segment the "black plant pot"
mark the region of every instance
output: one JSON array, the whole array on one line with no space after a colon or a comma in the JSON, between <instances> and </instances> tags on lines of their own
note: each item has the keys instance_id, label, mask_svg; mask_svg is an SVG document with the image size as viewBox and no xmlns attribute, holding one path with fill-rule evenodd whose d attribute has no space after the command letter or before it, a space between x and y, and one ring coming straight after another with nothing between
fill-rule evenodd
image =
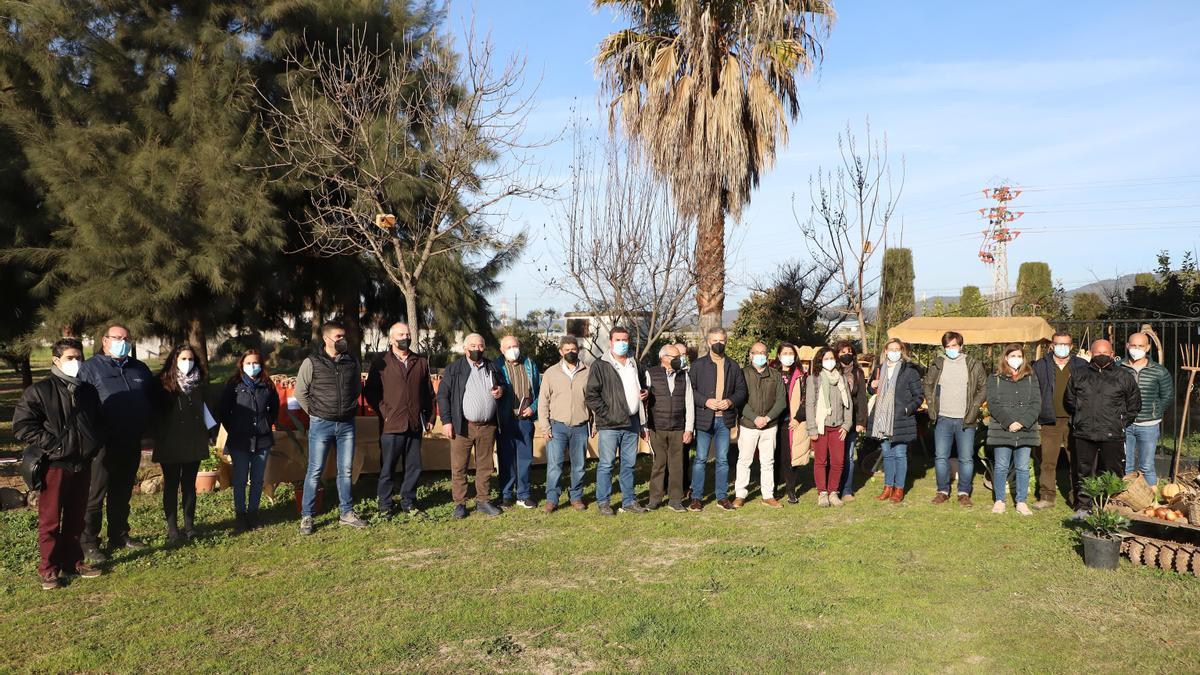
<instances>
[{"instance_id":1,"label":"black plant pot","mask_svg":"<svg viewBox=\"0 0 1200 675\"><path fill-rule=\"evenodd\" d=\"M1085 565L1091 568L1113 570L1118 569L1121 540L1096 536L1090 532L1083 532L1081 536L1083 547L1083 554Z\"/></svg>"}]
</instances>

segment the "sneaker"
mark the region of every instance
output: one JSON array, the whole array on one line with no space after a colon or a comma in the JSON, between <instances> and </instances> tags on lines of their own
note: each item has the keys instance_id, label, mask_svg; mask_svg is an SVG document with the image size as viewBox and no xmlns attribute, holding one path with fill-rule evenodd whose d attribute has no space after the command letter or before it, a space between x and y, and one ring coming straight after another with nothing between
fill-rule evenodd
<instances>
[{"instance_id":1,"label":"sneaker","mask_svg":"<svg viewBox=\"0 0 1200 675\"><path fill-rule=\"evenodd\" d=\"M355 528L356 529L362 529L368 527L368 524L352 511L340 515L338 520L339 524Z\"/></svg>"},{"instance_id":2,"label":"sneaker","mask_svg":"<svg viewBox=\"0 0 1200 675\"><path fill-rule=\"evenodd\" d=\"M615 514L610 503L599 503L598 506L598 511L599 515L604 516L614 516Z\"/></svg>"},{"instance_id":3,"label":"sneaker","mask_svg":"<svg viewBox=\"0 0 1200 675\"><path fill-rule=\"evenodd\" d=\"M937 492L935 496L930 502L936 505L945 503L945 502L949 501L949 497L947 493L941 492Z\"/></svg>"},{"instance_id":4,"label":"sneaker","mask_svg":"<svg viewBox=\"0 0 1200 675\"><path fill-rule=\"evenodd\" d=\"M1053 508L1055 504L1051 501L1040 499L1033 504L1032 507L1037 510L1043 510L1049 508Z\"/></svg>"},{"instance_id":5,"label":"sneaker","mask_svg":"<svg viewBox=\"0 0 1200 675\"><path fill-rule=\"evenodd\" d=\"M1033 514L1029 507L1025 502L1017 502L1015 509L1017 513L1023 516L1029 516Z\"/></svg>"},{"instance_id":6,"label":"sneaker","mask_svg":"<svg viewBox=\"0 0 1200 675\"><path fill-rule=\"evenodd\" d=\"M830 492L829 495L829 505L835 507L839 507L843 505L843 502L837 493Z\"/></svg>"},{"instance_id":7,"label":"sneaker","mask_svg":"<svg viewBox=\"0 0 1200 675\"><path fill-rule=\"evenodd\" d=\"M1006 510L1006 503L1003 501L996 501L993 506L992 513L997 514L1003 514Z\"/></svg>"},{"instance_id":8,"label":"sneaker","mask_svg":"<svg viewBox=\"0 0 1200 675\"><path fill-rule=\"evenodd\" d=\"M819 492L817 502L818 507L830 507L830 502L828 493L824 492Z\"/></svg>"},{"instance_id":9,"label":"sneaker","mask_svg":"<svg viewBox=\"0 0 1200 675\"><path fill-rule=\"evenodd\" d=\"M688 511L693 512L699 512L703 510L703 505L701 501L693 498L690 502L688 507Z\"/></svg>"},{"instance_id":10,"label":"sneaker","mask_svg":"<svg viewBox=\"0 0 1200 675\"><path fill-rule=\"evenodd\" d=\"M453 512L453 518L457 520L465 519L468 514L467 509L465 505L460 503L455 505Z\"/></svg>"},{"instance_id":11,"label":"sneaker","mask_svg":"<svg viewBox=\"0 0 1200 675\"><path fill-rule=\"evenodd\" d=\"M668 507L671 511L676 512L686 512L688 509L680 502L673 501L668 503Z\"/></svg>"},{"instance_id":12,"label":"sneaker","mask_svg":"<svg viewBox=\"0 0 1200 675\"><path fill-rule=\"evenodd\" d=\"M313 516L302 516L299 527L299 531L301 535L311 535L313 532Z\"/></svg>"},{"instance_id":13,"label":"sneaker","mask_svg":"<svg viewBox=\"0 0 1200 675\"><path fill-rule=\"evenodd\" d=\"M495 517L501 515L503 511L489 501L481 503L477 502L475 511L489 517Z\"/></svg>"},{"instance_id":14,"label":"sneaker","mask_svg":"<svg viewBox=\"0 0 1200 675\"><path fill-rule=\"evenodd\" d=\"M779 501L773 498L767 498L760 501L763 505L769 508L779 509L783 508Z\"/></svg>"},{"instance_id":15,"label":"sneaker","mask_svg":"<svg viewBox=\"0 0 1200 675\"><path fill-rule=\"evenodd\" d=\"M516 503L515 499L511 498L504 498L502 501L502 507L506 509L510 509L514 507Z\"/></svg>"},{"instance_id":16,"label":"sneaker","mask_svg":"<svg viewBox=\"0 0 1200 675\"><path fill-rule=\"evenodd\" d=\"M130 537L126 537L123 541L118 544L114 544L111 548L116 549L122 548L134 551L139 551L149 549L148 545L135 538Z\"/></svg>"},{"instance_id":17,"label":"sneaker","mask_svg":"<svg viewBox=\"0 0 1200 675\"><path fill-rule=\"evenodd\" d=\"M733 501L732 505L734 509L739 509L744 505L746 500L744 498L738 497Z\"/></svg>"},{"instance_id":18,"label":"sneaker","mask_svg":"<svg viewBox=\"0 0 1200 675\"><path fill-rule=\"evenodd\" d=\"M531 499L521 499L516 502L516 505L522 508L527 509L536 509L536 502Z\"/></svg>"},{"instance_id":19,"label":"sneaker","mask_svg":"<svg viewBox=\"0 0 1200 675\"><path fill-rule=\"evenodd\" d=\"M41 590L54 590L62 587L62 583L57 574L52 574L52 575L40 577Z\"/></svg>"},{"instance_id":20,"label":"sneaker","mask_svg":"<svg viewBox=\"0 0 1200 675\"><path fill-rule=\"evenodd\" d=\"M734 505L726 498L717 501L717 505L723 510L728 511L734 510Z\"/></svg>"},{"instance_id":21,"label":"sneaker","mask_svg":"<svg viewBox=\"0 0 1200 675\"><path fill-rule=\"evenodd\" d=\"M93 565L102 564L108 561L108 556L102 552L99 548L92 546L83 549L85 562Z\"/></svg>"},{"instance_id":22,"label":"sneaker","mask_svg":"<svg viewBox=\"0 0 1200 675\"><path fill-rule=\"evenodd\" d=\"M98 568L82 562L77 564L75 570L75 575L84 578L95 578L102 575L102 571Z\"/></svg>"},{"instance_id":23,"label":"sneaker","mask_svg":"<svg viewBox=\"0 0 1200 675\"><path fill-rule=\"evenodd\" d=\"M643 514L648 512L648 509L635 501L630 503L621 505L618 510L621 513L626 513Z\"/></svg>"},{"instance_id":24,"label":"sneaker","mask_svg":"<svg viewBox=\"0 0 1200 675\"><path fill-rule=\"evenodd\" d=\"M798 496L794 494L790 494L786 497L789 504L798 504L799 500Z\"/></svg>"}]
</instances>

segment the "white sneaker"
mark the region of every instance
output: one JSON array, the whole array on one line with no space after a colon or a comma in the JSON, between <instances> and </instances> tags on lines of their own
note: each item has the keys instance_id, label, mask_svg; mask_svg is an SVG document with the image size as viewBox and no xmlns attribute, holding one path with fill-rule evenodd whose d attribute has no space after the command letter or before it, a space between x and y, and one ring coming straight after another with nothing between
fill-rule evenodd
<instances>
[{"instance_id":1,"label":"white sneaker","mask_svg":"<svg viewBox=\"0 0 1200 675\"><path fill-rule=\"evenodd\" d=\"M1003 514L1006 510L1006 505L1004 501L996 501L991 511L995 514Z\"/></svg>"},{"instance_id":2,"label":"white sneaker","mask_svg":"<svg viewBox=\"0 0 1200 675\"><path fill-rule=\"evenodd\" d=\"M818 507L829 507L830 503L829 494L825 492L819 493L817 503Z\"/></svg>"},{"instance_id":3,"label":"white sneaker","mask_svg":"<svg viewBox=\"0 0 1200 675\"><path fill-rule=\"evenodd\" d=\"M1017 502L1015 509L1017 513L1024 516L1028 516L1032 515L1032 511L1026 503L1022 502Z\"/></svg>"},{"instance_id":4,"label":"white sneaker","mask_svg":"<svg viewBox=\"0 0 1200 675\"><path fill-rule=\"evenodd\" d=\"M842 506L843 502L837 493L829 493L829 502L831 506L838 507Z\"/></svg>"}]
</instances>

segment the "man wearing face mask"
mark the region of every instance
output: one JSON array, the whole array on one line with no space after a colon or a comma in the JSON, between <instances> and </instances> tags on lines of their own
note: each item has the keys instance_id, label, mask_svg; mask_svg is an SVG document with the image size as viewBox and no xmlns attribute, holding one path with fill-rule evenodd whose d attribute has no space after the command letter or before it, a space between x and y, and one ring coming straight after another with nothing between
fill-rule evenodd
<instances>
[{"instance_id":1,"label":"man wearing face mask","mask_svg":"<svg viewBox=\"0 0 1200 675\"><path fill-rule=\"evenodd\" d=\"M101 528L107 506L109 551L125 548L133 550L146 549L145 544L129 536L129 504L141 459L141 440L147 429L151 410L151 395L154 379L148 367L132 355L132 342L128 328L115 323L106 328L101 341L101 351L81 366L78 379L95 387L101 402L101 418L105 431L102 448L93 460L87 509L81 543L87 562L94 564L106 562L107 556L99 549Z\"/></svg>"},{"instance_id":2,"label":"man wearing face mask","mask_svg":"<svg viewBox=\"0 0 1200 675\"><path fill-rule=\"evenodd\" d=\"M94 387L78 378L83 357L82 343L76 338L64 338L55 342L51 349L53 358L50 376L26 389L13 412L13 433L17 440L44 452L49 465L42 479L44 485L38 499L38 538L40 554L39 575L43 590L60 588L60 575L90 578L101 575L100 570L86 563L80 543L89 492L92 460L100 450L100 400Z\"/></svg>"},{"instance_id":3,"label":"man wearing face mask","mask_svg":"<svg viewBox=\"0 0 1200 675\"><path fill-rule=\"evenodd\" d=\"M544 511L551 514L558 507L560 491L559 486L565 454L570 458L570 478L569 495L571 507L579 512L586 509L583 499L583 485L589 430L590 413L585 403L585 386L589 376L589 367L581 362L577 337L566 335L560 341L560 362L553 365L542 375L538 405L540 423L547 437L546 501Z\"/></svg>"},{"instance_id":4,"label":"man wearing face mask","mask_svg":"<svg viewBox=\"0 0 1200 675\"><path fill-rule=\"evenodd\" d=\"M634 477L639 438L647 439L645 402L648 397L646 373L630 352L629 331L622 327L614 327L609 332L611 347L591 368L585 390L585 400L594 417L599 437L596 498L600 515L611 516L614 512L611 504L613 463L620 455L619 484L623 499L618 511L625 513L644 513L648 510L637 502Z\"/></svg>"},{"instance_id":5,"label":"man wearing face mask","mask_svg":"<svg viewBox=\"0 0 1200 675\"><path fill-rule=\"evenodd\" d=\"M472 333L465 338L463 345L464 356L450 364L444 371L437 390L438 410L443 427L443 434L450 442L451 484L452 499L455 503L453 517L460 520L467 517L466 501L468 494L467 471L473 454L475 463L476 511L490 517L499 516L503 510L491 503L490 482L494 466L493 454L496 447L498 402L505 392L499 384L501 377L492 362L484 358L485 340L480 334Z\"/></svg>"},{"instance_id":6,"label":"man wearing face mask","mask_svg":"<svg viewBox=\"0 0 1200 675\"><path fill-rule=\"evenodd\" d=\"M297 375L295 396L301 407L311 418L308 436L308 459L302 506L300 529L302 535L312 535L316 501L316 492L325 468L330 446L336 444L336 483L339 499L339 523L349 527L364 528L368 525L353 512L352 470L355 447L355 418L362 386L360 361L352 354L343 324L331 320L321 326L322 345L302 362Z\"/></svg>"},{"instance_id":7,"label":"man wearing face mask","mask_svg":"<svg viewBox=\"0 0 1200 675\"><path fill-rule=\"evenodd\" d=\"M682 479L683 471L683 446L692 440L694 425L694 407L691 383L683 367L684 359L676 345L664 345L659 351L659 364L647 369L650 393L647 405L647 425L650 430L650 442L654 457L650 482L649 509L658 509L665 492L669 498L668 507L675 512L684 512Z\"/></svg>"},{"instance_id":8,"label":"man wearing face mask","mask_svg":"<svg viewBox=\"0 0 1200 675\"><path fill-rule=\"evenodd\" d=\"M738 440L738 458L736 468L734 509L743 506L748 496L751 468L756 452L759 460L762 503L770 508L783 508L773 495L775 483L774 475L776 428L787 404L786 392L780 372L768 366L767 346L761 342L757 342L750 347L750 364L742 370L747 389L747 399L740 411L740 424Z\"/></svg>"},{"instance_id":9,"label":"man wearing face mask","mask_svg":"<svg viewBox=\"0 0 1200 675\"><path fill-rule=\"evenodd\" d=\"M710 451L716 458L714 494L718 506L724 510L733 510L733 504L728 498L728 454L730 442L730 431L736 423L737 412L747 401L747 385L741 368L725 357L726 331L718 327L709 330L706 339L709 353L694 362L689 373L694 391L696 439L696 453L692 469L692 500L688 510L701 511L707 461Z\"/></svg>"},{"instance_id":10,"label":"man wearing face mask","mask_svg":"<svg viewBox=\"0 0 1200 675\"><path fill-rule=\"evenodd\" d=\"M684 443L682 453L682 469L681 484L686 500L690 500L692 456L694 447L695 438L693 433L690 441ZM674 346L678 351L681 361L681 370L686 373L690 371L692 354L687 344L683 342L678 342ZM667 481L670 482L670 466L667 470Z\"/></svg>"},{"instance_id":11,"label":"man wearing face mask","mask_svg":"<svg viewBox=\"0 0 1200 675\"><path fill-rule=\"evenodd\" d=\"M421 513L416 504L416 490L422 469L421 448L423 433L431 431L433 422L433 391L428 364L425 357L412 351L412 339L408 324L398 322L391 326L388 334L389 348L375 359L370 368L363 392L367 401L376 412L380 422L380 473L378 483L378 506L381 517L388 518L395 514L394 498L395 473L402 467L399 512L414 515Z\"/></svg>"},{"instance_id":12,"label":"man wearing face mask","mask_svg":"<svg viewBox=\"0 0 1200 675\"><path fill-rule=\"evenodd\" d=\"M511 334L501 339L501 356L496 359L495 368L501 377L499 382L504 392L498 406L499 434L497 452L499 463L498 480L504 507L516 505L528 509L536 508L536 502L532 499L530 474L533 460L533 432L538 413L538 402L536 397L541 385L541 374L530 358L522 353L518 339Z\"/></svg>"},{"instance_id":13,"label":"man wearing face mask","mask_svg":"<svg viewBox=\"0 0 1200 675\"><path fill-rule=\"evenodd\" d=\"M1057 470L1060 454L1065 450L1069 471L1073 472L1073 444L1070 438L1070 419L1064 403L1067 385L1074 371L1089 366L1087 361L1074 355L1073 340L1069 333L1060 332L1053 334L1051 349L1046 355L1033 363L1032 367L1041 388L1042 406L1039 418L1041 447L1035 451L1040 454L1038 480L1039 498L1032 507L1039 510L1054 506L1057 494ZM1077 481L1072 477L1071 485Z\"/></svg>"},{"instance_id":14,"label":"man wearing face mask","mask_svg":"<svg viewBox=\"0 0 1200 675\"><path fill-rule=\"evenodd\" d=\"M930 421L936 419L934 431L937 492L932 502L940 505L949 500L951 481L950 454L956 450L958 463L958 503L965 507L971 506L975 448L974 444L975 430L981 408L986 399L986 374L981 363L963 351L964 340L961 334L951 331L942 336L944 355L936 357L923 380Z\"/></svg>"},{"instance_id":15,"label":"man wearing face mask","mask_svg":"<svg viewBox=\"0 0 1200 675\"><path fill-rule=\"evenodd\" d=\"M1126 427L1137 417L1142 405L1140 389L1131 369L1122 367L1115 363L1112 345L1108 340L1096 340L1091 346L1092 359L1088 366L1072 373L1064 399L1064 406L1071 416L1071 426L1075 444L1075 474L1079 481L1109 470L1121 476L1125 467L1125 445ZM1092 507L1092 498L1078 490L1076 485L1076 517L1083 518Z\"/></svg>"},{"instance_id":16,"label":"man wearing face mask","mask_svg":"<svg viewBox=\"0 0 1200 675\"><path fill-rule=\"evenodd\" d=\"M1152 487L1156 485L1155 455L1161 431L1162 419L1165 410L1173 403L1174 395L1173 379L1165 367L1149 358L1150 338L1146 333L1138 332L1130 336L1127 343L1127 357L1120 365L1132 372L1138 384L1141 397L1141 407L1134 422L1127 427L1125 436L1126 474L1132 473L1136 469L1144 474L1146 482Z\"/></svg>"}]
</instances>

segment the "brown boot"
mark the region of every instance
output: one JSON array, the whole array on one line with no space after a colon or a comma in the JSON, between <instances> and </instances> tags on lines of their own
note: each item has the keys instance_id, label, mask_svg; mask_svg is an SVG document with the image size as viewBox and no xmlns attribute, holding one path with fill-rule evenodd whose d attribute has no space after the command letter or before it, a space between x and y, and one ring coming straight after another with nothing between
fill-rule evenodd
<instances>
[{"instance_id":1,"label":"brown boot","mask_svg":"<svg viewBox=\"0 0 1200 675\"><path fill-rule=\"evenodd\" d=\"M899 503L903 501L905 494L904 489L900 488L894 488L890 497L890 501L893 503Z\"/></svg>"},{"instance_id":2,"label":"brown boot","mask_svg":"<svg viewBox=\"0 0 1200 675\"><path fill-rule=\"evenodd\" d=\"M935 496L932 501L933 504L941 504L949 501L949 496L945 493L941 492L937 492Z\"/></svg>"},{"instance_id":3,"label":"brown boot","mask_svg":"<svg viewBox=\"0 0 1200 675\"><path fill-rule=\"evenodd\" d=\"M745 499L741 498L735 498L732 504L734 509L738 509L745 505Z\"/></svg>"},{"instance_id":4,"label":"brown boot","mask_svg":"<svg viewBox=\"0 0 1200 675\"><path fill-rule=\"evenodd\" d=\"M890 486L885 486L882 491L880 495L876 498L879 501L886 501L890 499L892 495L894 487Z\"/></svg>"}]
</instances>

